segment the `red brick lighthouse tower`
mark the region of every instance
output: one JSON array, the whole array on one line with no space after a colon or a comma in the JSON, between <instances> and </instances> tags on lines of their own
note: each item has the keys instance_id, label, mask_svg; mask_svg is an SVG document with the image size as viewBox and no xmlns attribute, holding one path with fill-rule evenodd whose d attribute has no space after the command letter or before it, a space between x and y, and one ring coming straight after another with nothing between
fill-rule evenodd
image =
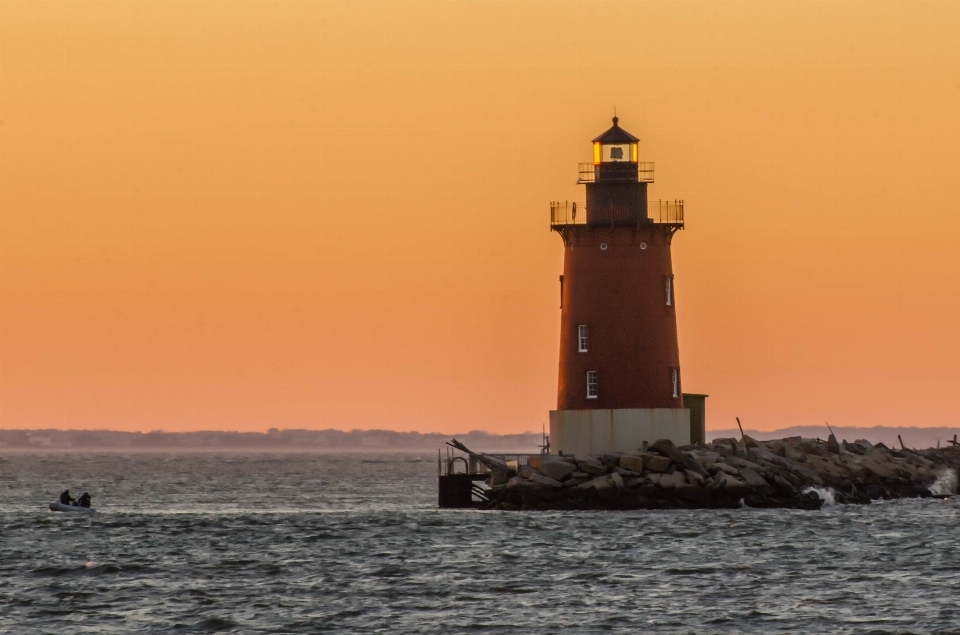
<instances>
[{"instance_id":1,"label":"red brick lighthouse tower","mask_svg":"<svg viewBox=\"0 0 960 635\"><path fill-rule=\"evenodd\" d=\"M580 164L580 182L586 185L586 203L551 203L551 229L558 232L564 244L564 271L561 281L561 329L557 410L550 412L551 445L554 451L589 454L635 450L643 444L667 437L679 445L691 443L690 409L684 407L676 322L676 303L671 255L672 238L684 225L682 201L649 201L646 187L653 182L653 163L638 162L639 139L621 128L615 116L612 127L593 141L593 163Z\"/></svg>"}]
</instances>

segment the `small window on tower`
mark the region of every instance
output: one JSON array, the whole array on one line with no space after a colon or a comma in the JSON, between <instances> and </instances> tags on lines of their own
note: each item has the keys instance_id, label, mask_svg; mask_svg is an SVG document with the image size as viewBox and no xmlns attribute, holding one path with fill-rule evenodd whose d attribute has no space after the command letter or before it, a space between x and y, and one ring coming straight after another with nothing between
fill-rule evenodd
<instances>
[{"instance_id":1,"label":"small window on tower","mask_svg":"<svg viewBox=\"0 0 960 635\"><path fill-rule=\"evenodd\" d=\"M676 368L671 369L672 393L672 398L676 399L679 398L679 370L680 369Z\"/></svg>"},{"instance_id":2,"label":"small window on tower","mask_svg":"<svg viewBox=\"0 0 960 635\"><path fill-rule=\"evenodd\" d=\"M587 325L580 324L582 325L578 325L578 352L583 353L588 352L588 329Z\"/></svg>"},{"instance_id":3,"label":"small window on tower","mask_svg":"<svg viewBox=\"0 0 960 635\"><path fill-rule=\"evenodd\" d=\"M587 377L587 393L586 397L589 399L594 399L598 397L598 384L597 371L587 371L586 375Z\"/></svg>"},{"instance_id":4,"label":"small window on tower","mask_svg":"<svg viewBox=\"0 0 960 635\"><path fill-rule=\"evenodd\" d=\"M673 276L666 276L665 279L666 306L673 306Z\"/></svg>"}]
</instances>

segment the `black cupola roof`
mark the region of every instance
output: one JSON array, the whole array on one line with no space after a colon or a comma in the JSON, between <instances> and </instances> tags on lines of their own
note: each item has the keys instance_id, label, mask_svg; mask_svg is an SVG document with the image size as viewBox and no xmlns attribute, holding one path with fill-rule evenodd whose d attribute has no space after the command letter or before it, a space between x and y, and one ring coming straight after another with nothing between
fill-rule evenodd
<instances>
[{"instance_id":1,"label":"black cupola roof","mask_svg":"<svg viewBox=\"0 0 960 635\"><path fill-rule=\"evenodd\" d=\"M613 126L605 132L593 140L593 143L613 144L622 143L628 143L639 142L638 138L619 127L618 122L618 117L614 116L612 120Z\"/></svg>"}]
</instances>

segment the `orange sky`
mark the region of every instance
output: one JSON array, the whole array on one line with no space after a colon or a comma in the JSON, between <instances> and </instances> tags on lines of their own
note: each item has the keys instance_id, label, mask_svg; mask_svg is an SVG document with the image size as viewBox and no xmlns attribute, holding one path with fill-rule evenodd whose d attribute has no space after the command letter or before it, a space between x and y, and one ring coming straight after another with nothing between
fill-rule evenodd
<instances>
[{"instance_id":1,"label":"orange sky","mask_svg":"<svg viewBox=\"0 0 960 635\"><path fill-rule=\"evenodd\" d=\"M652 198L685 198L687 228L674 239L674 257L684 389L708 394L708 427L774 428L797 424L872 425L954 425L960 358L960 2L526 2L63 1L0 2L0 427L265 430L270 427L514 432L540 429L556 399L561 241L548 230L548 201L585 198L575 172L616 107L623 127L641 138L641 160L657 161Z\"/></svg>"}]
</instances>

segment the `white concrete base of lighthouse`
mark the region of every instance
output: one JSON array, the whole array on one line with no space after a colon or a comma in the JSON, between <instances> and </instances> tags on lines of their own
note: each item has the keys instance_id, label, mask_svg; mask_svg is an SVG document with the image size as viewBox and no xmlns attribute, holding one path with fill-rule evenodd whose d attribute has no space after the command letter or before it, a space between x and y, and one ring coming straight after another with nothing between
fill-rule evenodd
<instances>
[{"instance_id":1,"label":"white concrete base of lighthouse","mask_svg":"<svg viewBox=\"0 0 960 635\"><path fill-rule=\"evenodd\" d=\"M691 441L690 410L686 408L656 408L646 409L550 410L550 437L551 453L597 455L607 452L630 452L638 450L645 440L650 444L661 439L668 439L677 445L688 445Z\"/></svg>"}]
</instances>

